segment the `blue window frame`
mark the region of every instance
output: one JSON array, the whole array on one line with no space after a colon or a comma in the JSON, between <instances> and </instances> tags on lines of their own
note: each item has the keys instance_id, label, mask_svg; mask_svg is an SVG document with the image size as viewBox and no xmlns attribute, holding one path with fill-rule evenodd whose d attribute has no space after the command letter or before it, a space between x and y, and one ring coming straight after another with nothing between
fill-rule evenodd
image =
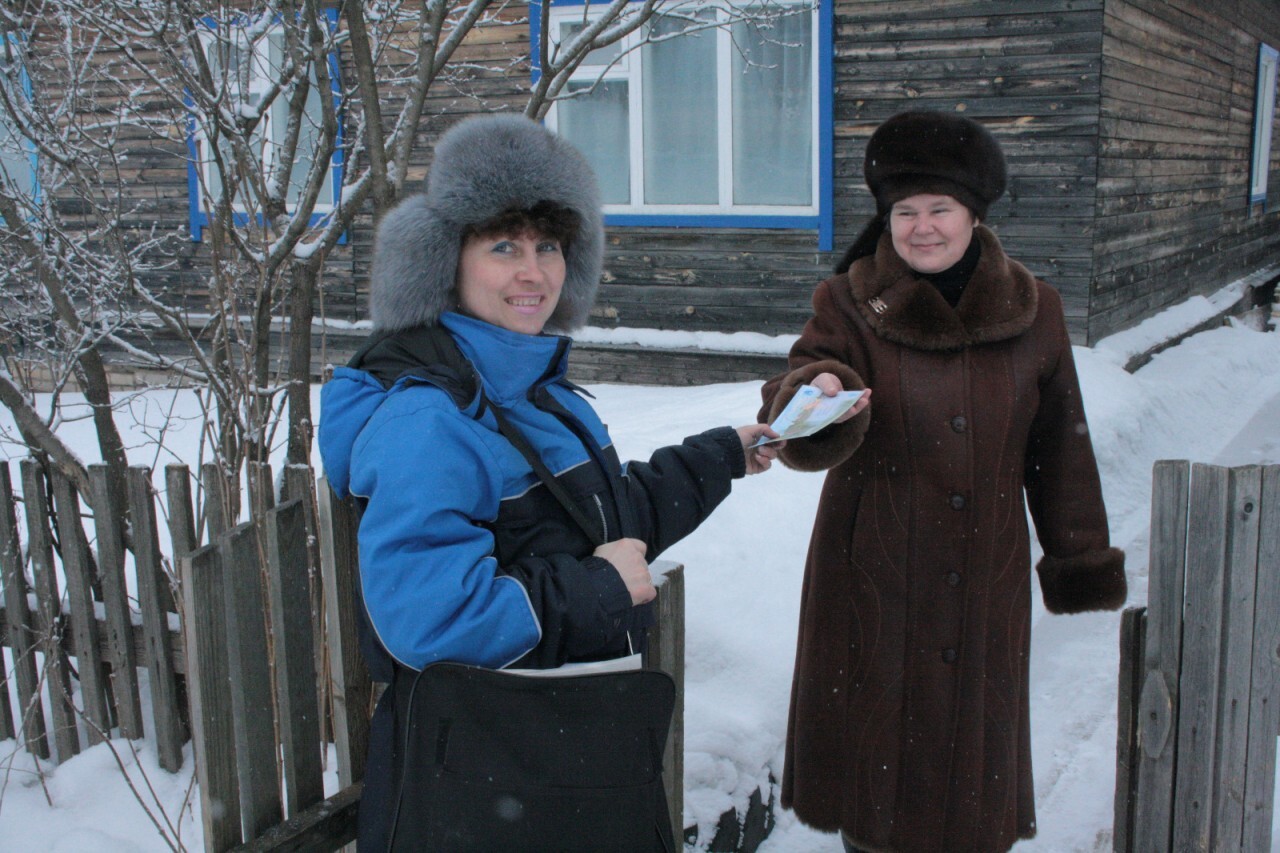
<instances>
[{"instance_id":1,"label":"blue window frame","mask_svg":"<svg viewBox=\"0 0 1280 853\"><path fill-rule=\"evenodd\" d=\"M259 96L266 90L283 55L281 25L249 35L249 19L233 21L229 63L244 64L248 70L243 97L247 102ZM188 177L190 232L193 243L201 241L203 229L210 223L204 191L221 192L220 177L207 150L208 142L193 115L188 120ZM339 114L336 146L321 194L309 221L312 228L321 225L337 206L341 191L344 165L344 127ZM270 169L274 152L282 141L288 108L286 94L280 94L260 123L254 138L261 147L261 160L265 172ZM314 84L308 97L305 116L315 117L311 123L304 121L287 196L289 202L296 198L311 164L305 154L308 149L308 136L318 133L321 96ZM338 110L341 94L337 53L330 53L327 60L333 106ZM241 198L233 199L233 217L237 225L246 225L254 214ZM325 13L331 32L337 27L337 9L326 9ZM212 19L206 19L211 41L220 23Z\"/></svg>"},{"instance_id":2,"label":"blue window frame","mask_svg":"<svg viewBox=\"0 0 1280 853\"><path fill-rule=\"evenodd\" d=\"M0 169L3 173L5 184L9 186L15 195L25 197L28 205L32 207L39 202L40 191L37 150L35 144L13 127L6 112L0 109ZM6 35L0 46L0 85L10 88L9 97L14 102L30 102L32 95L31 81L21 59L23 42L18 36Z\"/></svg>"},{"instance_id":3,"label":"blue window frame","mask_svg":"<svg viewBox=\"0 0 1280 853\"><path fill-rule=\"evenodd\" d=\"M833 21L832 0L794 3L794 11L760 25L726 21L726 6L710 0L694 12L707 26L690 25L686 6L680 20L657 17L646 26L660 41L640 45L640 35L590 54L577 70L547 116L548 125L582 149L598 175L609 225L812 229L818 233L819 250L831 251L833 240ZM541 17L549 13L552 50L579 32L594 12L583 0L561 0L553 5L543 2L530 4L534 81L539 77ZM736 15L749 7L733 4Z\"/></svg>"},{"instance_id":4,"label":"blue window frame","mask_svg":"<svg viewBox=\"0 0 1280 853\"><path fill-rule=\"evenodd\" d=\"M1257 83L1250 177L1250 204L1265 202L1267 196L1272 144L1272 130L1274 125L1277 94L1277 69L1280 64L1280 51L1266 44L1259 44Z\"/></svg>"}]
</instances>

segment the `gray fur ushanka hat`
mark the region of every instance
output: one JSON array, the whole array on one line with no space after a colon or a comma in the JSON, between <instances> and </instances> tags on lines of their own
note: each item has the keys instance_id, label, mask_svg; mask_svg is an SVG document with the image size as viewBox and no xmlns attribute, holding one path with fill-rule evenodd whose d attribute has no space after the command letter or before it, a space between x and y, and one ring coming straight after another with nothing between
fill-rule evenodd
<instances>
[{"instance_id":1,"label":"gray fur ushanka hat","mask_svg":"<svg viewBox=\"0 0 1280 853\"><path fill-rule=\"evenodd\" d=\"M603 219L595 176L585 158L572 145L534 121L516 114L493 114L466 119L448 130L437 143L425 190L408 196L384 216L376 235L371 276L370 314L375 331L390 331L434 323L442 313L456 306L456 277L464 230L510 210L527 210L541 202L552 202L576 212L580 221L577 233L570 239L566 254L566 276L559 302L545 329L565 334L585 324L599 284L603 263Z\"/></svg>"}]
</instances>

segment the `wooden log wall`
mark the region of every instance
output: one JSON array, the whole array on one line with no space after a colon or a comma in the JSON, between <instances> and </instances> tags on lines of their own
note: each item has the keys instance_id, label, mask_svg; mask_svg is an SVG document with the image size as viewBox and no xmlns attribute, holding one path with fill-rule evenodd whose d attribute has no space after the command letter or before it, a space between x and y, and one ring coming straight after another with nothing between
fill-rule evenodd
<instances>
[{"instance_id":1,"label":"wooden log wall","mask_svg":"<svg viewBox=\"0 0 1280 853\"><path fill-rule=\"evenodd\" d=\"M997 231L1007 252L1062 292L1069 325L1077 341L1083 337L1088 307L1092 221L1097 149L1097 110L1103 1L1006 3L975 0L883 2L837 2L836 70L837 246L848 245L874 207L861 175L866 141L882 121L907 108L954 111L983 122L999 139L1009 164L1008 194L990 209L987 222Z\"/></svg>"},{"instance_id":2,"label":"wooden log wall","mask_svg":"<svg viewBox=\"0 0 1280 853\"><path fill-rule=\"evenodd\" d=\"M1273 142L1271 204L1251 208L1245 203L1258 41L1280 45L1280 8L1263 0L1036 0L1013 4L996 0L836 0L834 35L834 148L835 252L820 252L814 230L608 228L605 277L591 321L595 326L797 333L810 312L810 294L874 209L862 180L862 157L868 137L885 118L910 108L958 111L992 127L1009 160L1009 191L988 216L1009 252L1062 292L1073 338L1081 344L1118 330L1192 293L1206 293L1275 260L1280 247L1280 145ZM176 137L168 145L142 139L128 157L125 227L141 229L157 224L180 236L169 248L171 267L152 274L152 284L198 313L206 308L209 246L187 241L186 140ZM529 37L525 5L514 5L504 10L505 24L473 31L458 55L469 64L466 78L435 88L410 169L411 181L426 175L434 142L442 130L469 112L520 108L527 93ZM366 215L356 222L322 274L316 316L343 321L366 319L374 222ZM600 375L635 376L612 351L600 350L580 360ZM694 363L652 370L685 383L704 381ZM729 372L736 378L766 377L760 365L745 359ZM390 67L413 47L408 27L402 44L384 54ZM385 100L390 123L399 96L393 87ZM343 74L353 66L343 55Z\"/></svg>"},{"instance_id":3,"label":"wooden log wall","mask_svg":"<svg viewBox=\"0 0 1280 853\"><path fill-rule=\"evenodd\" d=\"M1089 337L1095 340L1194 294L1208 293L1280 260L1280 115L1274 128L1268 204L1250 206L1248 198L1259 41L1280 48L1280 6L1258 0L1108 0L1104 19L1103 60L1094 285L1090 306Z\"/></svg>"}]
</instances>

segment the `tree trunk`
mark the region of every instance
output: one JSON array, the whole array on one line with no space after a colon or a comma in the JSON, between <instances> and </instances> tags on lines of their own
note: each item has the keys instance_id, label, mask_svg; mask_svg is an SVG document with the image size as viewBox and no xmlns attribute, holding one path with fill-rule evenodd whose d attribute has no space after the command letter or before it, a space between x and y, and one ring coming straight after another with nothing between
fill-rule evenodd
<instances>
[{"instance_id":1,"label":"tree trunk","mask_svg":"<svg viewBox=\"0 0 1280 853\"><path fill-rule=\"evenodd\" d=\"M293 266L293 285L290 303L288 374L287 380L288 424L287 464L309 465L313 433L310 388L311 347L312 337L311 326L314 314L314 300L322 257L317 256L302 264Z\"/></svg>"}]
</instances>

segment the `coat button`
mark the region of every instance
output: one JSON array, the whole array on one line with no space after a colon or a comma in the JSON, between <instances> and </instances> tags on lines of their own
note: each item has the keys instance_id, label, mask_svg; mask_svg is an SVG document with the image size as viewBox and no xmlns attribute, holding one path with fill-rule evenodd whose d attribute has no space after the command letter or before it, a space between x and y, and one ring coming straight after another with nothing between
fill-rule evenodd
<instances>
[{"instance_id":1,"label":"coat button","mask_svg":"<svg viewBox=\"0 0 1280 853\"><path fill-rule=\"evenodd\" d=\"M966 500L964 496L958 493L956 494L952 494L949 500L949 504L953 510L961 510L965 508L966 504Z\"/></svg>"},{"instance_id":2,"label":"coat button","mask_svg":"<svg viewBox=\"0 0 1280 853\"><path fill-rule=\"evenodd\" d=\"M957 433L964 433L967 428L967 420L965 416L961 415L958 415L951 418L950 425L953 431Z\"/></svg>"},{"instance_id":3,"label":"coat button","mask_svg":"<svg viewBox=\"0 0 1280 853\"><path fill-rule=\"evenodd\" d=\"M961 580L961 577L959 573L953 571L947 574L945 579L948 585L955 587L959 585Z\"/></svg>"},{"instance_id":4,"label":"coat button","mask_svg":"<svg viewBox=\"0 0 1280 853\"><path fill-rule=\"evenodd\" d=\"M951 648L943 649L941 656L943 661L947 663L953 663L957 658L957 653L955 649Z\"/></svg>"}]
</instances>

